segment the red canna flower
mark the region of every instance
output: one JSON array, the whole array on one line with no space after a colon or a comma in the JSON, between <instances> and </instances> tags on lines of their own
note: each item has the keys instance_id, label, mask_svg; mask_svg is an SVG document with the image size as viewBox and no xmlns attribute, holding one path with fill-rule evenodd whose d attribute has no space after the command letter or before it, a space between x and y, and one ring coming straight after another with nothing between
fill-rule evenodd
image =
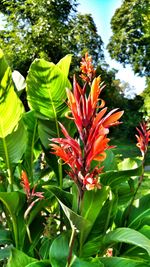
<instances>
[{"instance_id":1,"label":"red canna flower","mask_svg":"<svg viewBox=\"0 0 150 267\"><path fill-rule=\"evenodd\" d=\"M21 178L22 180L21 185L22 185L27 197L28 202L30 203L34 197L39 197L37 198L42 199L44 198L43 193L44 192L35 192L35 185L31 191L29 181L27 175L25 171L22 171L22 175Z\"/></svg>"},{"instance_id":2,"label":"red canna flower","mask_svg":"<svg viewBox=\"0 0 150 267\"><path fill-rule=\"evenodd\" d=\"M83 58L82 59L80 68L82 72L83 73L79 76L85 81L88 82L88 83L92 81L92 80L95 76L95 70L92 63L92 57L88 56L88 53L85 53L85 57Z\"/></svg>"},{"instance_id":3,"label":"red canna flower","mask_svg":"<svg viewBox=\"0 0 150 267\"><path fill-rule=\"evenodd\" d=\"M22 171L22 175L21 178L22 180L21 185L22 185L25 192L27 196L28 199L30 195L30 186L27 175L25 171Z\"/></svg>"},{"instance_id":4,"label":"red canna flower","mask_svg":"<svg viewBox=\"0 0 150 267\"><path fill-rule=\"evenodd\" d=\"M123 111L118 111L118 109L114 109L106 115L107 107L104 108L105 104L103 100L99 98L101 92L104 87L103 84L101 87L101 81L100 77L92 79L95 73L91 60L88 56L88 54L85 55L85 60L82 60L81 67L82 72L84 75L81 76L84 81L86 81L82 89L79 84L78 84L75 77L73 83L73 92L67 89L68 105L72 114L72 118L76 125L77 129L79 133L79 140L76 140L71 137L61 123L60 126L65 138L54 138L50 140L54 142L51 146L53 150L52 153L60 157L65 163L69 165L71 169L68 173L82 191L83 189L91 190L95 188L101 188L101 187L98 181L98 175L102 172L102 168L98 167L100 162L104 160L106 156L105 150L112 148L108 144L110 140L107 136L110 127L119 124L119 120L123 113ZM90 82L90 91L89 95L86 94L87 81ZM98 161L98 165L92 169L91 164L93 160ZM85 79L85 73L87 78L89 79Z\"/></svg>"},{"instance_id":5,"label":"red canna flower","mask_svg":"<svg viewBox=\"0 0 150 267\"><path fill-rule=\"evenodd\" d=\"M140 135L136 135L137 141L138 141L137 146L137 148L138 146L141 152L143 157L145 157L146 151L147 153L148 145L148 144L150 140L150 130L148 129L148 125L144 122L140 124L140 129L138 128L136 128L139 134Z\"/></svg>"},{"instance_id":6,"label":"red canna flower","mask_svg":"<svg viewBox=\"0 0 150 267\"><path fill-rule=\"evenodd\" d=\"M35 185L31 191L29 181L27 175L25 171L22 171L22 175L21 178L22 180L21 185L22 185L27 197L28 206L24 214L24 219L26 220L29 213L35 204L36 203L40 200L42 200L44 198L43 193L45 192L35 192Z\"/></svg>"}]
</instances>

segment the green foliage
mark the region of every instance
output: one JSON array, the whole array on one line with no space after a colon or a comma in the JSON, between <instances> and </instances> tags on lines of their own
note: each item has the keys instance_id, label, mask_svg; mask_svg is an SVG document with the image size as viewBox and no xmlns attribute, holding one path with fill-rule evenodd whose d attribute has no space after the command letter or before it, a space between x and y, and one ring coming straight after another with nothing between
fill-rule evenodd
<instances>
[{"instance_id":1,"label":"green foliage","mask_svg":"<svg viewBox=\"0 0 150 267\"><path fill-rule=\"evenodd\" d=\"M101 258L101 260L104 264L105 267L127 267L125 266L132 267L146 267L150 266L148 261L139 260L126 258L118 257L114 257L110 258Z\"/></svg>"},{"instance_id":2,"label":"green foliage","mask_svg":"<svg viewBox=\"0 0 150 267\"><path fill-rule=\"evenodd\" d=\"M119 127L118 131L115 133L114 132L113 130L111 134L117 134L115 135L121 138L123 132L123 138L127 139L131 141L135 141L135 130L136 128L140 123L143 119L143 115L141 110L143 105L143 99L141 96L137 96L133 99L123 99L123 101L119 103L121 103L121 107L124 111L124 114L122 118L122 122L123 122Z\"/></svg>"},{"instance_id":3,"label":"green foliage","mask_svg":"<svg viewBox=\"0 0 150 267\"><path fill-rule=\"evenodd\" d=\"M111 232L110 232L105 236L103 241L105 245L111 246L111 244L118 242L124 242L133 244L137 246L139 246L145 249L149 255L150 257L150 240L142 235L142 234L132 229L128 228L119 228L115 230Z\"/></svg>"},{"instance_id":4,"label":"green foliage","mask_svg":"<svg viewBox=\"0 0 150 267\"><path fill-rule=\"evenodd\" d=\"M146 80L146 87L141 95L143 99L143 103L144 101L143 105L140 110L143 114L144 115L144 119L147 121L149 121L150 115L150 80L149 76Z\"/></svg>"},{"instance_id":5,"label":"green foliage","mask_svg":"<svg viewBox=\"0 0 150 267\"><path fill-rule=\"evenodd\" d=\"M101 94L102 100L103 98L106 102L106 107L107 105L109 109L116 108L119 104L119 108L124 108L124 103L125 99L123 97L120 85L120 81L118 80L116 80L115 76L117 71L114 69L108 70L108 66L107 64L105 65L98 65L97 69L96 70L96 75L100 75L102 82L104 82L105 86Z\"/></svg>"},{"instance_id":6,"label":"green foliage","mask_svg":"<svg viewBox=\"0 0 150 267\"><path fill-rule=\"evenodd\" d=\"M52 267L58 267L58 266L62 267L66 264L69 251L69 241L68 234L64 233L66 234L63 234L58 237L54 241L52 244L50 251L50 261L52 265Z\"/></svg>"},{"instance_id":7,"label":"green foliage","mask_svg":"<svg viewBox=\"0 0 150 267\"><path fill-rule=\"evenodd\" d=\"M24 267L28 266L28 264L29 264L36 261L37 260L28 256L24 253L16 249L12 249L11 255L7 265L7 267L17 267L21 266Z\"/></svg>"},{"instance_id":8,"label":"green foliage","mask_svg":"<svg viewBox=\"0 0 150 267\"><path fill-rule=\"evenodd\" d=\"M137 73L142 76L142 75L149 76L149 68L150 70L149 61L149 40L150 36L149 31L150 23L148 11L149 9L149 0L124 0L120 8L117 9L111 21L111 25L113 34L108 45L108 50L111 56L111 57L124 64L131 64L133 69L135 73Z\"/></svg>"},{"instance_id":9,"label":"green foliage","mask_svg":"<svg viewBox=\"0 0 150 267\"><path fill-rule=\"evenodd\" d=\"M45 117L45 120L48 119L55 122L57 134L58 134L58 124L56 121L60 118L64 117L67 110L65 102L66 96L66 92L65 88L72 88L67 78L65 73L60 68L64 65L69 66L70 64L71 57L68 55L67 59L64 59L63 65L61 62L61 66L57 65L48 62L44 60L35 60L31 65L27 79L27 90L29 106L36 111L36 115L38 118ZM37 88L38 86L38 90L36 90Z\"/></svg>"},{"instance_id":10,"label":"green foliage","mask_svg":"<svg viewBox=\"0 0 150 267\"><path fill-rule=\"evenodd\" d=\"M25 223L24 222L21 210L23 207L25 200L25 195L19 192L0 192L0 200L3 204L5 208L4 207L5 212L7 209L6 216L7 220L9 224L10 229L12 229L12 238L16 247L17 248L22 247L22 245L24 241Z\"/></svg>"},{"instance_id":11,"label":"green foliage","mask_svg":"<svg viewBox=\"0 0 150 267\"><path fill-rule=\"evenodd\" d=\"M0 90L1 88L0 101L1 105L0 106L1 119L0 120L0 137L3 138L5 137L13 131L16 127L20 119L23 112L23 106L21 102L14 91L14 88L12 79L11 75L12 75L10 68L7 63L4 57L2 50L0 50L0 62L1 66L0 77Z\"/></svg>"},{"instance_id":12,"label":"green foliage","mask_svg":"<svg viewBox=\"0 0 150 267\"><path fill-rule=\"evenodd\" d=\"M1 33L1 45L4 49L7 55L10 62L14 68L19 70L22 74L26 74L32 61L37 57L43 57L51 59L56 62L62 57L66 50L63 44L67 31L68 27L68 22L70 15L75 13L76 5L76 1L71 1L67 0L59 1L56 0L47 2L46 0L42 1L20 1L22 0L16 2L12 1L1 1L1 12L5 15L6 23L4 30Z\"/></svg>"},{"instance_id":13,"label":"green foliage","mask_svg":"<svg viewBox=\"0 0 150 267\"><path fill-rule=\"evenodd\" d=\"M37 142L38 144L39 137L37 133L37 118L35 117L35 113L34 111L30 111L26 113L24 113L23 117L23 121L26 128L28 137L26 149L23 158L23 164L24 168L29 176L31 181L33 182L33 163L36 158L37 157L34 149L36 144ZM39 151L38 155L40 153Z\"/></svg>"},{"instance_id":14,"label":"green foliage","mask_svg":"<svg viewBox=\"0 0 150 267\"><path fill-rule=\"evenodd\" d=\"M20 0L16 2L3 0L0 4L0 9L5 19L4 28L0 34L0 47L4 50L9 62L14 69L19 70L26 77L30 65L35 58L44 58L45 60L49 60L55 63L59 61L64 56L67 54L72 53L76 56L74 60L74 65L76 64L76 60L79 62L84 53L89 49L90 53L94 56L94 59L98 61L99 58L103 57L101 37L98 35L96 27L91 16L89 15L78 15L76 10L77 2L76 0L62 0L60 1L56 0L52 1L42 0L38 1L36 0L30 1L26 0L24 1Z\"/></svg>"},{"instance_id":15,"label":"green foliage","mask_svg":"<svg viewBox=\"0 0 150 267\"><path fill-rule=\"evenodd\" d=\"M12 176L13 168L13 164L16 164L22 157L26 147L27 138L24 125L21 118L24 111L23 105L14 90L14 87L12 79L12 74L10 68L7 63L4 57L2 50L0 50L0 66L1 64L0 73L0 111L1 115L0 120L0 152L3 159L6 165L6 169L8 170L8 174L9 178L8 181L11 187L13 186L13 174Z\"/></svg>"},{"instance_id":16,"label":"green foliage","mask_svg":"<svg viewBox=\"0 0 150 267\"><path fill-rule=\"evenodd\" d=\"M99 60L104 58L104 53L103 55L102 47L103 43L101 37L98 35L96 26L93 19L91 15L89 14L81 15L83 14L77 14L69 23L69 30L68 34L70 38L68 38L66 45L66 46L70 47L70 52L75 55L75 60L77 60L79 52L81 56L84 56L85 52L89 51L87 52L92 56L95 63L99 62ZM76 62L77 61L73 62L75 64Z\"/></svg>"},{"instance_id":17,"label":"green foliage","mask_svg":"<svg viewBox=\"0 0 150 267\"><path fill-rule=\"evenodd\" d=\"M119 108L125 111L124 112L122 119L121 119L123 123L116 129L111 129L112 136L116 138L121 138L122 134L123 131L124 134L124 138L131 139L129 140L134 140L135 138L135 129L139 124L141 121L143 117L142 109L144 98L141 96L135 96L134 99L128 99L124 97L124 91L121 85L120 84L120 80L116 80L115 76L116 74L116 70L114 69L108 71L108 66L102 65L103 66L98 66L96 70L96 74L101 76L102 83L104 80L105 87L102 92L101 94L101 98L105 100L106 104L106 105L110 110L118 107ZM147 96L148 98L148 93Z\"/></svg>"},{"instance_id":18,"label":"green foliage","mask_svg":"<svg viewBox=\"0 0 150 267\"><path fill-rule=\"evenodd\" d=\"M10 69L1 52L0 71L1 84L0 91L1 98L0 107L1 112L0 127L2 133L0 147L2 158L0 162L0 220L2 224L0 228L0 262L8 267L43 267L48 266L57 267L76 267L80 266L91 267L133 266L137 267L144 266L149 266L150 242L150 230L149 219L150 213L149 200L150 196L147 192L144 196L136 191L139 179L144 178L144 161L140 158L119 160L110 149L105 160L102 164L104 171L99 177L101 189L79 192L75 182L69 180L67 170L55 155L51 155L49 150L50 137L61 137L59 121L63 122L71 136L74 136L75 131L65 116L68 109L66 102L66 86L71 90L71 84L68 78L71 56L67 55L56 64L40 59L35 60L30 67L26 82L26 88L28 104L31 110L25 113L23 106L16 93L12 80ZM27 177L23 174L22 183L20 178L22 169L26 171ZM113 257L107 257L108 249L112 249ZM2 112L8 98L7 112ZM112 73L108 78L108 82L112 81ZM121 97L116 92L117 99Z\"/></svg>"}]
</instances>

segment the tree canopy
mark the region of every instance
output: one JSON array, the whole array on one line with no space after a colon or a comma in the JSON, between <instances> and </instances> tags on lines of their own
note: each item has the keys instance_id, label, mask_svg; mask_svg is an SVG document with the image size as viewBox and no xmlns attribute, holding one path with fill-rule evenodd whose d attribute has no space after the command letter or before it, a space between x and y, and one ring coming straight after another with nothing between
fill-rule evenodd
<instances>
[{"instance_id":1,"label":"tree canopy","mask_svg":"<svg viewBox=\"0 0 150 267\"><path fill-rule=\"evenodd\" d=\"M141 110L143 112L145 120L149 121L150 123L150 80L149 76L146 80L146 87L142 94L141 95L143 99L144 102L142 107Z\"/></svg>"},{"instance_id":2,"label":"tree canopy","mask_svg":"<svg viewBox=\"0 0 150 267\"><path fill-rule=\"evenodd\" d=\"M128 100L124 98L123 92L120 86L120 81L115 79L116 70L109 70L107 64L104 65L103 43L101 38L98 34L95 23L91 15L89 14L82 15L77 12L77 0L1 0L0 5L0 11L4 16L5 19L4 28L0 33L0 46L4 51L8 61L12 68L18 70L22 75L26 76L32 61L36 58L43 58L47 60L56 63L65 55L69 53L73 54L73 58L71 66L70 79L73 72L79 72L78 66L79 62L87 50L92 57L94 62L97 67L97 75L100 75L106 86L102 93L102 99L104 99L109 109L117 107L126 111L130 105L128 105ZM134 127L136 122L139 121L138 110L140 105L136 108L133 109L136 114L137 120L134 119ZM26 97L23 92L22 98L24 103L26 103ZM125 114L122 120L126 120Z\"/></svg>"},{"instance_id":3,"label":"tree canopy","mask_svg":"<svg viewBox=\"0 0 150 267\"><path fill-rule=\"evenodd\" d=\"M134 71L134 72L141 76L148 76L150 68L149 60L150 52L149 48L150 32L149 30L150 28L149 7L150 8L149 0L124 0L120 8L117 9L111 21L111 26L113 34L108 45L108 50L112 58L116 59L116 60L125 65L130 63Z\"/></svg>"},{"instance_id":4,"label":"tree canopy","mask_svg":"<svg viewBox=\"0 0 150 267\"><path fill-rule=\"evenodd\" d=\"M0 46L4 51L9 62L13 69L17 69L25 76L32 61L36 58L44 58L52 61L55 63L59 61L63 56L69 53L73 53L77 59L82 56L87 49L96 61L97 60L104 56L103 55L102 47L103 43L100 36L98 35L95 23L90 15L79 15L76 10L77 4L77 0L8 0L2 0L0 4L0 11L4 16L5 20L4 27L0 34Z\"/></svg>"}]
</instances>

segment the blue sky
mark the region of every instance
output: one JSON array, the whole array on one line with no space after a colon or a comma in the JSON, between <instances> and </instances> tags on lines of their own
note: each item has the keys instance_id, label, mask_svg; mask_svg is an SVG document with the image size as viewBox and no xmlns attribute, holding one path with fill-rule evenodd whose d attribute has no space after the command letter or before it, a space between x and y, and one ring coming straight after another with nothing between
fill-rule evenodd
<instances>
[{"instance_id":1,"label":"blue sky","mask_svg":"<svg viewBox=\"0 0 150 267\"><path fill-rule=\"evenodd\" d=\"M78 10L81 14L89 13L91 14L97 27L98 32L102 39L106 49L106 46L108 42L112 32L111 31L110 21L116 9L120 7L123 0L78 0L79 3ZM145 86L145 79L137 76L133 72L130 66L128 66L125 68L114 60L111 60L111 59L108 53L105 49L105 56L106 62L111 66L109 67L114 68L119 70L117 76L116 74L116 78L118 78L122 81L128 82L132 85L130 86L134 86L137 94L142 92Z\"/></svg>"}]
</instances>

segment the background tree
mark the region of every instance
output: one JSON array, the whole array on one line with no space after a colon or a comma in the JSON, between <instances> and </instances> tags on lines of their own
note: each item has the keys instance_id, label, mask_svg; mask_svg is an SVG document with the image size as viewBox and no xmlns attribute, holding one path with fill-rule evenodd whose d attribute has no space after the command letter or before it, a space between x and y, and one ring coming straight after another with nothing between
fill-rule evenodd
<instances>
[{"instance_id":1,"label":"background tree","mask_svg":"<svg viewBox=\"0 0 150 267\"><path fill-rule=\"evenodd\" d=\"M145 120L150 122L150 78L147 78L146 81L146 87L142 94L141 95L143 99L144 102L142 107L141 110L143 112Z\"/></svg>"},{"instance_id":2,"label":"background tree","mask_svg":"<svg viewBox=\"0 0 150 267\"><path fill-rule=\"evenodd\" d=\"M108 45L108 50L111 56L111 57L124 64L131 64L133 69L135 73L139 74L140 76L144 75L148 77L150 68L149 60L150 52L149 48L150 30L149 32L150 27L150 23L149 12L150 4L149 0L124 0L120 8L117 9L111 21L111 26L113 34Z\"/></svg>"},{"instance_id":3,"label":"background tree","mask_svg":"<svg viewBox=\"0 0 150 267\"><path fill-rule=\"evenodd\" d=\"M53 0L55 1L49 0L31 0L12 0L8 1L6 0L2 0L0 6L0 10L5 16L5 26L3 31L1 31L0 38L1 47L4 51L6 55L8 60L13 68L18 69L22 74L26 74L29 67L34 58L38 57L47 59L51 60L56 63L67 51L64 51L65 47L63 45L63 36L67 33L68 25L68 21L70 18L70 16L74 16L76 12L76 0Z\"/></svg>"},{"instance_id":4,"label":"background tree","mask_svg":"<svg viewBox=\"0 0 150 267\"><path fill-rule=\"evenodd\" d=\"M4 16L5 20L4 27L0 34L0 46L4 51L8 61L12 68L18 70L25 76L26 75L30 65L35 58L42 58L53 61L55 63L65 55L69 53L73 53L73 58L71 66L71 74L80 70L75 67L79 66L79 62L86 51L91 55L97 68L97 75L101 75L102 81L105 81L106 87L103 91L101 97L106 101L106 105L111 109L116 107L123 109L129 113L130 106L127 99L124 99L122 89L120 85L120 81L115 79L116 69L109 70L109 66L104 62L103 45L102 38L98 35L96 26L92 17L90 14L82 15L78 13L76 9L77 5L77 0L1 0L0 5L0 11ZM123 115L123 122L126 121L126 127L130 125L126 120L127 116ZM24 92L22 96L23 103L26 103ZM133 111L138 114L136 106ZM135 117L133 125L135 125ZM132 119L133 116L128 116Z\"/></svg>"},{"instance_id":5,"label":"background tree","mask_svg":"<svg viewBox=\"0 0 150 267\"><path fill-rule=\"evenodd\" d=\"M118 108L125 111L124 112L121 121L124 122L120 125L118 127L115 131L111 130L111 134L118 139L124 139L122 140L129 139L135 141L135 130L137 126L142 121L143 113L142 115L142 110L140 111L143 105L143 97L139 96L135 96L134 99L130 99L126 97L125 96L125 92L130 85L122 83L120 80L115 78L116 72L118 72L114 69L109 70L107 65L101 65L103 66L98 66L97 71L97 75L100 75L106 86L103 90L101 94L101 98L105 100L106 104L109 108L109 109Z\"/></svg>"},{"instance_id":6,"label":"background tree","mask_svg":"<svg viewBox=\"0 0 150 267\"><path fill-rule=\"evenodd\" d=\"M108 66L107 64L103 65L105 64L97 66L96 75L100 75L101 77L102 82L104 82L105 86L101 94L101 98L105 100L106 102L106 106L107 106L111 109L118 107L119 109L119 106L122 110L122 106L124 101L122 93L122 89L120 85L120 80L116 80L115 76L117 72L117 70L113 69L108 70Z\"/></svg>"},{"instance_id":7,"label":"background tree","mask_svg":"<svg viewBox=\"0 0 150 267\"><path fill-rule=\"evenodd\" d=\"M68 45L70 49L70 51L76 56L74 57L78 57L80 52L80 56L84 56L85 52L87 52L88 50L89 55L92 55L93 63L97 63L99 60L104 58L104 55L102 49L103 43L101 37L98 35L96 26L94 21L91 15L89 14L81 15L83 14L78 13L75 17L70 20L69 25L69 29L67 41L66 46Z\"/></svg>"},{"instance_id":8,"label":"background tree","mask_svg":"<svg viewBox=\"0 0 150 267\"><path fill-rule=\"evenodd\" d=\"M4 51L9 62L13 69L18 69L25 77L32 61L36 58L44 58L52 61L55 63L65 55L71 52L79 60L85 51L89 50L89 52L93 57L96 60L103 56L102 47L102 41L100 36L98 35L96 27L92 18L90 15L79 15L76 10L77 0L11 0L2 0L0 4L0 12L5 15L5 21L4 28L0 34L0 46Z\"/></svg>"}]
</instances>

